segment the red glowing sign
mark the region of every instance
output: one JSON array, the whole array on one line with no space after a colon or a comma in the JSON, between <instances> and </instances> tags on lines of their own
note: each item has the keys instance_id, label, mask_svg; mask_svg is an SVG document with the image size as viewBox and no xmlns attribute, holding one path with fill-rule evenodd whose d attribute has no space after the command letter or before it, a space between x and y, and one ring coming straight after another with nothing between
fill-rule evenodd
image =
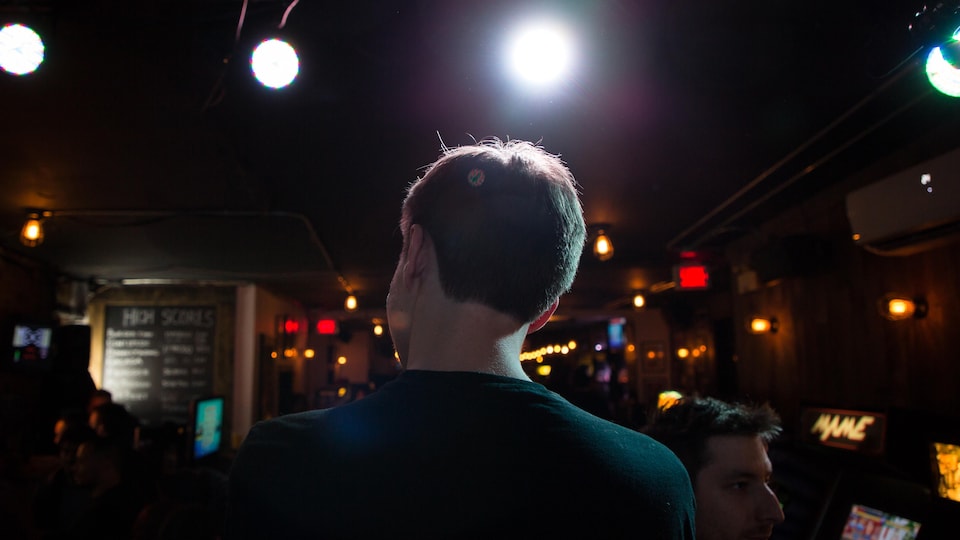
<instances>
[{"instance_id":1,"label":"red glowing sign","mask_svg":"<svg viewBox=\"0 0 960 540\"><path fill-rule=\"evenodd\" d=\"M337 334L337 321L332 319L322 319L317 321L316 326L317 333L321 335L333 335Z\"/></svg>"},{"instance_id":2,"label":"red glowing sign","mask_svg":"<svg viewBox=\"0 0 960 540\"><path fill-rule=\"evenodd\" d=\"M702 265L683 265L675 268L677 288L681 290L690 289L707 289L709 286L709 272L706 266Z\"/></svg>"},{"instance_id":3,"label":"red glowing sign","mask_svg":"<svg viewBox=\"0 0 960 540\"><path fill-rule=\"evenodd\" d=\"M293 319L286 319L283 324L284 333L289 334L296 334L299 330L299 326L300 326L298 321Z\"/></svg>"}]
</instances>

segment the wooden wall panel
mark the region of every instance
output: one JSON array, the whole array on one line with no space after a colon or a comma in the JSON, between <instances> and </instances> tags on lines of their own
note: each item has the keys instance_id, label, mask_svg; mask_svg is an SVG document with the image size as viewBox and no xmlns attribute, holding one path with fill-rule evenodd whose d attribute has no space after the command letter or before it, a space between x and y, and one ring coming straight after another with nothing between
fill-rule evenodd
<instances>
[{"instance_id":1,"label":"wooden wall panel","mask_svg":"<svg viewBox=\"0 0 960 540\"><path fill-rule=\"evenodd\" d=\"M830 254L816 270L806 275L787 277L774 284L743 293L732 292L735 319L742 322L755 313L778 317L781 326L777 334L751 335L742 323L737 325L738 379L741 394L754 400L770 400L788 419L798 417L802 404L818 404L850 408L885 410L891 407L930 411L960 416L960 355L954 335L960 335L960 243L906 257L889 257L872 254L851 242L842 204L832 204L804 212L803 219L785 219L766 228L767 238L788 234L813 234L826 241ZM882 318L877 307L878 299L890 291L926 297L930 313L923 319L892 321ZM749 254L757 245L744 243L730 248L728 252L736 271L749 271Z\"/></svg>"}]
</instances>

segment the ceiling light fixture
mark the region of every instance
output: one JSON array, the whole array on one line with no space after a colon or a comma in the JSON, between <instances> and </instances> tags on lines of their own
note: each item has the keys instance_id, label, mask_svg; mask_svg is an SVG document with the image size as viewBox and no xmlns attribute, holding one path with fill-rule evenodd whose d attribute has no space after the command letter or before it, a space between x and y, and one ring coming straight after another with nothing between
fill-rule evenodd
<instances>
[{"instance_id":1,"label":"ceiling light fixture","mask_svg":"<svg viewBox=\"0 0 960 540\"><path fill-rule=\"evenodd\" d=\"M34 72L44 60L44 53L45 47L41 38L32 28L19 24L8 24L0 28L0 69L14 75L25 75Z\"/></svg>"},{"instance_id":2,"label":"ceiling light fixture","mask_svg":"<svg viewBox=\"0 0 960 540\"><path fill-rule=\"evenodd\" d=\"M30 211L21 230L20 241L24 246L31 247L35 247L42 243L44 238L43 224L42 219L49 216L46 212Z\"/></svg>"},{"instance_id":3,"label":"ceiling light fixture","mask_svg":"<svg viewBox=\"0 0 960 540\"><path fill-rule=\"evenodd\" d=\"M255 47L250 60L250 65L256 79L265 86L274 89L278 89L289 86L299 74L300 64L299 56L294 46L288 40L275 37L263 41ZM298 4L299 0L293 0L284 12L277 30L282 30L292 9Z\"/></svg>"},{"instance_id":4,"label":"ceiling light fixture","mask_svg":"<svg viewBox=\"0 0 960 540\"><path fill-rule=\"evenodd\" d=\"M598 224L593 226L596 230L596 234L594 238L593 247L593 254L601 261L606 261L613 257L614 253L614 247L607 233L611 226L607 224Z\"/></svg>"}]
</instances>

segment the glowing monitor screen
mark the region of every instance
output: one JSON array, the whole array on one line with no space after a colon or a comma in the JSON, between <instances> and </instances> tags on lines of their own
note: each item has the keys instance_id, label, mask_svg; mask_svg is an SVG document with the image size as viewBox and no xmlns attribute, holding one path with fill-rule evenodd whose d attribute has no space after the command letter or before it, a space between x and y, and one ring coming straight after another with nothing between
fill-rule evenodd
<instances>
[{"instance_id":1,"label":"glowing monitor screen","mask_svg":"<svg viewBox=\"0 0 960 540\"><path fill-rule=\"evenodd\" d=\"M920 530L921 524L915 521L862 505L853 504L841 536L841 540L915 540Z\"/></svg>"},{"instance_id":2,"label":"glowing monitor screen","mask_svg":"<svg viewBox=\"0 0 960 540\"><path fill-rule=\"evenodd\" d=\"M19 324L14 327L12 342L13 350L13 360L15 364L37 364L47 359L50 349L53 331L51 327Z\"/></svg>"},{"instance_id":3,"label":"glowing monitor screen","mask_svg":"<svg viewBox=\"0 0 960 540\"><path fill-rule=\"evenodd\" d=\"M626 322L625 318L616 318L608 321L607 332L608 336L608 346L610 349L619 350L625 345L624 326Z\"/></svg>"},{"instance_id":4,"label":"glowing monitor screen","mask_svg":"<svg viewBox=\"0 0 960 540\"><path fill-rule=\"evenodd\" d=\"M219 397L197 400L195 408L194 421L194 438L193 455L194 459L200 459L215 454L220 450L224 409L224 399Z\"/></svg>"},{"instance_id":5,"label":"glowing monitor screen","mask_svg":"<svg viewBox=\"0 0 960 540\"><path fill-rule=\"evenodd\" d=\"M935 442L931 445L933 463L932 467L936 480L936 493L939 497L960 502L960 445Z\"/></svg>"}]
</instances>

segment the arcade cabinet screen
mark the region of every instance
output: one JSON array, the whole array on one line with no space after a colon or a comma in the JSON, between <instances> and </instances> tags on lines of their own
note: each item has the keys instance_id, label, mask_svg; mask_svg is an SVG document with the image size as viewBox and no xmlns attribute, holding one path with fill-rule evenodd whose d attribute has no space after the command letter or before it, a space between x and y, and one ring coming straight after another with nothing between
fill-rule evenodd
<instances>
[{"instance_id":1,"label":"arcade cabinet screen","mask_svg":"<svg viewBox=\"0 0 960 540\"><path fill-rule=\"evenodd\" d=\"M609 349L616 350L622 349L625 343L624 326L626 322L625 318L617 318L608 321L607 334Z\"/></svg>"},{"instance_id":2,"label":"arcade cabinet screen","mask_svg":"<svg viewBox=\"0 0 960 540\"><path fill-rule=\"evenodd\" d=\"M866 506L854 504L848 517L841 536L841 540L915 540L920 530L921 524L914 521Z\"/></svg>"},{"instance_id":3,"label":"arcade cabinet screen","mask_svg":"<svg viewBox=\"0 0 960 540\"><path fill-rule=\"evenodd\" d=\"M197 400L194 410L194 440L193 455L194 459L200 459L217 453L220 449L221 443L224 408L224 400L221 396Z\"/></svg>"},{"instance_id":4,"label":"arcade cabinet screen","mask_svg":"<svg viewBox=\"0 0 960 540\"><path fill-rule=\"evenodd\" d=\"M960 502L960 445L935 442L931 444L932 456L932 467L936 482L936 494L942 498Z\"/></svg>"},{"instance_id":5,"label":"arcade cabinet screen","mask_svg":"<svg viewBox=\"0 0 960 540\"><path fill-rule=\"evenodd\" d=\"M22 324L14 325L12 342L13 354L12 358L14 365L24 366L44 364L48 357L52 340L53 329L48 326L38 326Z\"/></svg>"}]
</instances>

